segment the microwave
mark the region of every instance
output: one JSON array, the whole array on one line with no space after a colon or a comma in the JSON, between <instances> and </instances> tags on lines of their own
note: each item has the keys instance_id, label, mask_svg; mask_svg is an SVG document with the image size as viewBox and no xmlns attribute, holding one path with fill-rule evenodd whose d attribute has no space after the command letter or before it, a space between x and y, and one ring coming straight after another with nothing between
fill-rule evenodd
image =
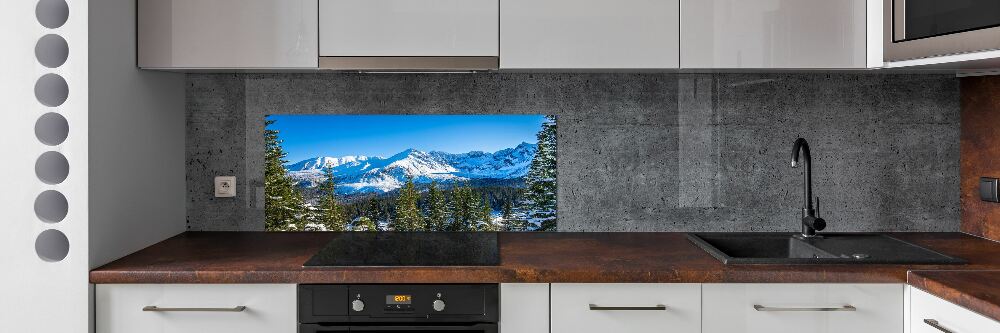
<instances>
[{"instance_id":1,"label":"microwave","mask_svg":"<svg viewBox=\"0 0 1000 333\"><path fill-rule=\"evenodd\" d=\"M890 62L959 54L1000 49L1000 0L884 0L883 8L884 60Z\"/></svg>"}]
</instances>

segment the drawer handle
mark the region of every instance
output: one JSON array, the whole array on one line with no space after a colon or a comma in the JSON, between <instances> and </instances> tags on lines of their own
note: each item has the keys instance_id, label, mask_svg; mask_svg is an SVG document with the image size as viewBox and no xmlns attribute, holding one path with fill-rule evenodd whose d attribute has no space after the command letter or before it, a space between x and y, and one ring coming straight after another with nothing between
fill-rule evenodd
<instances>
[{"instance_id":1,"label":"drawer handle","mask_svg":"<svg viewBox=\"0 0 1000 333\"><path fill-rule=\"evenodd\" d=\"M619 311L623 310L627 311L638 310L665 310L668 308L664 305L660 304L652 306L600 306L593 304L589 304L589 309L596 311Z\"/></svg>"},{"instance_id":2,"label":"drawer handle","mask_svg":"<svg viewBox=\"0 0 1000 333\"><path fill-rule=\"evenodd\" d=\"M949 333L954 333L954 332L940 325L940 324L937 320L931 319L924 319L923 322L928 325L942 332Z\"/></svg>"},{"instance_id":3,"label":"drawer handle","mask_svg":"<svg viewBox=\"0 0 1000 333\"><path fill-rule=\"evenodd\" d=\"M142 308L142 311L165 312L243 312L248 307L244 306L237 306L230 308L170 308L154 306L146 306Z\"/></svg>"},{"instance_id":4,"label":"drawer handle","mask_svg":"<svg viewBox=\"0 0 1000 333\"><path fill-rule=\"evenodd\" d=\"M845 305L841 307L770 307L759 305L754 305L754 310L764 312L766 311L777 312L806 311L809 312L820 312L843 311L855 311L857 310L854 306L850 305Z\"/></svg>"}]
</instances>

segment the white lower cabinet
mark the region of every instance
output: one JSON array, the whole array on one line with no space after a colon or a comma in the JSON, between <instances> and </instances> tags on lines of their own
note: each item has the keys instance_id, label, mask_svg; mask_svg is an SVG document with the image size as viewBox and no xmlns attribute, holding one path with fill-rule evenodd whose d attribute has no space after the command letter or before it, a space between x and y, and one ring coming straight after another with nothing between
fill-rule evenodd
<instances>
[{"instance_id":1,"label":"white lower cabinet","mask_svg":"<svg viewBox=\"0 0 1000 333\"><path fill-rule=\"evenodd\" d=\"M834 333L841 332L864 333L903 333L904 296L905 286L901 284L703 284L703 333Z\"/></svg>"},{"instance_id":2,"label":"white lower cabinet","mask_svg":"<svg viewBox=\"0 0 1000 333\"><path fill-rule=\"evenodd\" d=\"M196 285L180 284L101 284L96 286L96 333L209 333L233 332L246 333L297 333L297 317L296 286L292 284L200 284Z\"/></svg>"},{"instance_id":3,"label":"white lower cabinet","mask_svg":"<svg viewBox=\"0 0 1000 333\"><path fill-rule=\"evenodd\" d=\"M500 331L506 333L549 333L549 283L505 283L500 285Z\"/></svg>"},{"instance_id":4,"label":"white lower cabinet","mask_svg":"<svg viewBox=\"0 0 1000 333\"><path fill-rule=\"evenodd\" d=\"M555 283L528 283L524 284L501 284L500 330L504 333L586 333L625 332L718 333L967 333L1000 332L1000 323L917 289L900 284L729 284ZM95 287L96 333L199 333L203 332L276 333L297 333L297 309L296 284L100 284Z\"/></svg>"},{"instance_id":5,"label":"white lower cabinet","mask_svg":"<svg viewBox=\"0 0 1000 333\"><path fill-rule=\"evenodd\" d=\"M701 284L565 284L551 284L551 333L598 333L617 332L640 333L651 332L696 333L701 331Z\"/></svg>"},{"instance_id":6,"label":"white lower cabinet","mask_svg":"<svg viewBox=\"0 0 1000 333\"><path fill-rule=\"evenodd\" d=\"M910 333L975 333L1000 332L1000 323L991 319L913 287L908 287L910 294L910 306L909 321Z\"/></svg>"}]
</instances>

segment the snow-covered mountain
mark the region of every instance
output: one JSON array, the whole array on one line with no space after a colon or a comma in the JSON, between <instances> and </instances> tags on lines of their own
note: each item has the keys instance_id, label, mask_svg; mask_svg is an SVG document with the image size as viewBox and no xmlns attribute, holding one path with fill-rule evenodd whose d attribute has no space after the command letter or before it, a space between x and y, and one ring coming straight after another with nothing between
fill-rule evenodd
<instances>
[{"instance_id":1,"label":"snow-covered mountain","mask_svg":"<svg viewBox=\"0 0 1000 333\"><path fill-rule=\"evenodd\" d=\"M532 159L537 149L536 144L522 143L515 147L504 149L492 153L477 151L459 154L454 154L436 151L426 152L414 149L408 149L387 158L362 156L322 157L311 158L285 166L290 176L304 187L315 187L325 179L323 169L331 168L338 181L338 192L345 194L370 193L382 193L391 191L402 187L408 177L413 177L416 183L429 183L435 180L442 182L475 179L515 179L523 177L527 174Z\"/></svg>"}]
</instances>

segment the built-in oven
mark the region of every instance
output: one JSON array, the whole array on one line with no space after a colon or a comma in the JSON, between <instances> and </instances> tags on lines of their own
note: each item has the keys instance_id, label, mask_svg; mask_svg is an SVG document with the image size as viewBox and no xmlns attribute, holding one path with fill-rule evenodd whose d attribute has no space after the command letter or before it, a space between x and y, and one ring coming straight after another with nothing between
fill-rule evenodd
<instances>
[{"instance_id":1,"label":"built-in oven","mask_svg":"<svg viewBox=\"0 0 1000 333\"><path fill-rule=\"evenodd\" d=\"M348 332L380 333L385 332L416 332L431 333L436 332L459 333L498 333L499 305L498 284L419 284L407 285L391 284L357 285L335 284L304 284L298 286L298 307L299 333Z\"/></svg>"},{"instance_id":2,"label":"built-in oven","mask_svg":"<svg viewBox=\"0 0 1000 333\"><path fill-rule=\"evenodd\" d=\"M1000 49L1000 1L996 0L884 0L884 57L886 61L900 61L931 57Z\"/></svg>"}]
</instances>

